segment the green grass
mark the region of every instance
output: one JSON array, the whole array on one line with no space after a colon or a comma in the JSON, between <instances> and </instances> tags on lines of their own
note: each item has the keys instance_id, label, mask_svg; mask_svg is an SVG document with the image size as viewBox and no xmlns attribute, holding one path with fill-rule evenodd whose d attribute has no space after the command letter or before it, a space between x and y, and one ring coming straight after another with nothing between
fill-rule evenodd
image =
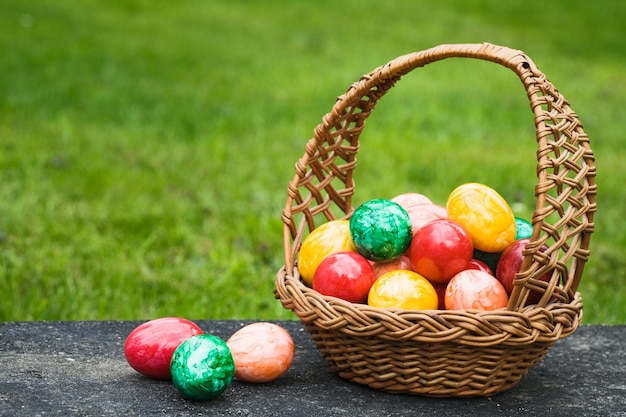
<instances>
[{"instance_id":1,"label":"green grass","mask_svg":"<svg viewBox=\"0 0 626 417\"><path fill-rule=\"evenodd\" d=\"M35 1L4 0L0 5L0 315L1 320L142 319L171 315L199 318L293 319L272 297L273 279L283 262L280 214L295 161L302 155L306 140L336 99L359 76L397 56L443 43L490 42L524 50L568 99L584 124L597 156L599 196L592 255L581 286L587 323L625 323L626 231L622 216L626 195L622 187L626 97L626 47L623 42L625 5L615 1L531 1L491 2L486 0L425 2L405 1L196 1ZM533 205L535 141L531 115L522 86L511 72L491 63L448 60L411 73L379 103L364 132L357 170L357 201L415 190L441 202L455 185L471 180L486 182L506 196L520 214L530 215Z\"/></svg>"}]
</instances>

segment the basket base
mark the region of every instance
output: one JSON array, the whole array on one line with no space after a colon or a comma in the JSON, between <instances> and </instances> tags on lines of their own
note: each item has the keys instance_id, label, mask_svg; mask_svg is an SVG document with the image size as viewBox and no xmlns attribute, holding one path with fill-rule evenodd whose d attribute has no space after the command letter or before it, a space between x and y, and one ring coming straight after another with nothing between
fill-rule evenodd
<instances>
[{"instance_id":1,"label":"basket base","mask_svg":"<svg viewBox=\"0 0 626 417\"><path fill-rule=\"evenodd\" d=\"M434 397L473 397L494 395L513 388L528 371L531 367L540 362L554 343L538 343L522 346L469 346L452 343L420 344L412 342L392 342L373 338L351 337L345 334L325 329L321 330L310 324L305 324L306 330L329 365L331 371L344 379L381 391L397 394L410 394Z\"/></svg>"}]
</instances>

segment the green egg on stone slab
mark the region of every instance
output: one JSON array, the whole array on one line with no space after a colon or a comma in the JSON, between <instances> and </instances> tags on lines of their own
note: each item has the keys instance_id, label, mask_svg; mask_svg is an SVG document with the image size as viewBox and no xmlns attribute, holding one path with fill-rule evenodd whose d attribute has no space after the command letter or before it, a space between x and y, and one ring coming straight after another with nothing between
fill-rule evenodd
<instances>
[{"instance_id":1,"label":"green egg on stone slab","mask_svg":"<svg viewBox=\"0 0 626 417\"><path fill-rule=\"evenodd\" d=\"M200 334L192 337L181 343L172 355L170 366L172 381L177 390L186 397L193 400L209 400L218 396L228 388L234 379L235 367L234 360L229 348L225 341L215 336L207 334Z\"/></svg>"}]
</instances>

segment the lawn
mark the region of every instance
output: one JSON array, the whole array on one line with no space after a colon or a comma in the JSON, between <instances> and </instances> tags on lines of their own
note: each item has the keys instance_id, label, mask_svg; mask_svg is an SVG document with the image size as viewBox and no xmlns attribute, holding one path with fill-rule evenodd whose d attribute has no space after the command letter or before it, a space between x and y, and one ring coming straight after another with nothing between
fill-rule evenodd
<instances>
[{"instance_id":1,"label":"lawn","mask_svg":"<svg viewBox=\"0 0 626 417\"><path fill-rule=\"evenodd\" d=\"M0 8L0 321L30 320L148 319L169 314L191 318L292 319L272 296L274 278L283 261L281 212L295 164L312 132L338 96L363 74L399 55L444 43L490 42L524 50L570 102L582 120L596 154L599 194L592 254L581 285L587 323L626 323L626 226L621 218L626 196L622 186L626 97L625 3L611 0L585 1L386 1L186 1L2 0ZM529 217L534 206L535 148L532 114L520 83L513 73L494 64L448 59L409 74L379 103L363 134L356 176L356 202L411 191L422 192L441 204L456 185L473 180L487 183L506 197L520 216Z\"/></svg>"}]
</instances>

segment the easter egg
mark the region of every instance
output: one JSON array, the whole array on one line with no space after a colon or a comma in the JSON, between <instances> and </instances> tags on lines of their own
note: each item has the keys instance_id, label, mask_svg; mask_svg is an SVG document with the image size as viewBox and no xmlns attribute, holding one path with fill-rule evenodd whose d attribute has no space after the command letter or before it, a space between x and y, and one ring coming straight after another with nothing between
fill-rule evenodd
<instances>
[{"instance_id":1,"label":"easter egg","mask_svg":"<svg viewBox=\"0 0 626 417\"><path fill-rule=\"evenodd\" d=\"M355 252L340 252L328 256L320 263L315 273L312 284L312 288L324 295L337 297L353 303L365 303L371 286L375 280L373 267L367 259L360 254Z\"/></svg>"},{"instance_id":2,"label":"easter egg","mask_svg":"<svg viewBox=\"0 0 626 417\"><path fill-rule=\"evenodd\" d=\"M533 228L532 224L528 221L524 219L515 217L516 227L516 240L523 239L531 237L533 232Z\"/></svg>"},{"instance_id":3,"label":"easter egg","mask_svg":"<svg viewBox=\"0 0 626 417\"><path fill-rule=\"evenodd\" d=\"M412 271L402 270L395 270L387 273L378 278L371 287L368 297L368 305L381 308L396 308L410 310L428 310L437 309L439 303L436 291L432 284L425 278L417 273Z\"/></svg>"},{"instance_id":4,"label":"easter egg","mask_svg":"<svg viewBox=\"0 0 626 417\"><path fill-rule=\"evenodd\" d=\"M427 223L414 234L409 251L409 255L415 272L425 277L433 283L442 283L447 282L457 273L466 268L473 255L473 245L471 236L462 226L452 220L444 219L438 219Z\"/></svg>"},{"instance_id":5,"label":"easter egg","mask_svg":"<svg viewBox=\"0 0 626 417\"><path fill-rule=\"evenodd\" d=\"M414 271L414 269L409 256L404 254L394 259L389 261L383 261L371 262L373 267L374 273L374 277L377 278L388 272L396 270L407 270Z\"/></svg>"},{"instance_id":6,"label":"easter egg","mask_svg":"<svg viewBox=\"0 0 626 417\"><path fill-rule=\"evenodd\" d=\"M374 199L363 204L354 211L349 221L351 236L357 251L370 260L376 261L389 260L401 255L409 246L412 236L410 219L407 212L397 203L384 199Z\"/></svg>"},{"instance_id":7,"label":"easter egg","mask_svg":"<svg viewBox=\"0 0 626 417\"><path fill-rule=\"evenodd\" d=\"M406 209L424 204L431 204L432 202L428 197L424 195L419 193L410 192L408 193L403 193L396 196L391 199L391 201L395 202L402 206L402 207Z\"/></svg>"},{"instance_id":8,"label":"easter egg","mask_svg":"<svg viewBox=\"0 0 626 417\"><path fill-rule=\"evenodd\" d=\"M514 287L514 282L516 274L520 271L524 258L523 252L526 246L530 241L529 237L517 240L510 245L503 251L497 266L496 273L496 277L502 284L510 297ZM534 304L538 302L543 294L537 291L531 291L528 296L525 304ZM538 279L547 283L550 280L552 273L548 271ZM539 250L543 252L548 249L548 245L542 245Z\"/></svg>"},{"instance_id":9,"label":"easter egg","mask_svg":"<svg viewBox=\"0 0 626 417\"><path fill-rule=\"evenodd\" d=\"M473 258L487 265L491 270L493 275L494 275L502 252L498 252L492 253L480 251L475 248L474 251Z\"/></svg>"},{"instance_id":10,"label":"easter egg","mask_svg":"<svg viewBox=\"0 0 626 417\"><path fill-rule=\"evenodd\" d=\"M235 369L234 359L225 341L218 337L208 334L204 334L191 337L182 343L173 353L170 368L173 386L186 397L195 400L208 400L216 397L228 388L234 379Z\"/></svg>"},{"instance_id":11,"label":"easter egg","mask_svg":"<svg viewBox=\"0 0 626 417\"><path fill-rule=\"evenodd\" d=\"M493 276L483 271L477 270L464 270L455 275L449 282L446 288L444 299L445 309L450 310L467 309L488 311L506 307L508 302L508 295L502 284Z\"/></svg>"},{"instance_id":12,"label":"easter egg","mask_svg":"<svg viewBox=\"0 0 626 417\"><path fill-rule=\"evenodd\" d=\"M438 309L440 310L444 310L445 308L445 293L447 286L448 282L444 283L437 283L433 284L433 286L437 294L438 300Z\"/></svg>"},{"instance_id":13,"label":"easter egg","mask_svg":"<svg viewBox=\"0 0 626 417\"><path fill-rule=\"evenodd\" d=\"M472 258L465 269L471 269L480 270L489 274L495 276L495 271L494 271L484 262L480 260L473 258Z\"/></svg>"},{"instance_id":14,"label":"easter egg","mask_svg":"<svg viewBox=\"0 0 626 417\"><path fill-rule=\"evenodd\" d=\"M433 220L446 219L447 217L447 211L445 207L433 203L431 204L425 204L413 207L407 210L411 223L413 233L415 233L426 224Z\"/></svg>"},{"instance_id":15,"label":"easter egg","mask_svg":"<svg viewBox=\"0 0 626 417\"><path fill-rule=\"evenodd\" d=\"M433 220L447 218L447 212L445 207L434 203L426 197L417 193L407 193L401 194L390 200L397 203L406 210L411 222L412 232L414 234L425 224Z\"/></svg>"},{"instance_id":16,"label":"easter egg","mask_svg":"<svg viewBox=\"0 0 626 417\"><path fill-rule=\"evenodd\" d=\"M262 383L273 381L286 373L292 365L295 354L295 345L289 333L279 325L267 322L258 322L243 327L234 333L226 342L230 349L235 362L235 377L245 382Z\"/></svg>"},{"instance_id":17,"label":"easter egg","mask_svg":"<svg viewBox=\"0 0 626 417\"><path fill-rule=\"evenodd\" d=\"M298 256L298 268L301 278L307 286L311 286L314 275L317 268L321 261L326 257L331 254L344 251L356 251L350 232L350 225L348 220L334 220L323 224L314 229L303 241Z\"/></svg>"},{"instance_id":18,"label":"easter egg","mask_svg":"<svg viewBox=\"0 0 626 417\"><path fill-rule=\"evenodd\" d=\"M475 249L490 253L501 252L511 243L515 240L516 232L516 224L514 215L510 207L503 197L490 187L477 183L466 183L453 190L447 200L446 206L448 218L461 224L471 235Z\"/></svg>"},{"instance_id":19,"label":"easter egg","mask_svg":"<svg viewBox=\"0 0 626 417\"><path fill-rule=\"evenodd\" d=\"M182 342L191 337L203 333L199 326L188 320L176 317L164 317L144 322L133 330L128 336L124 345L124 354L127 361L133 369L142 374L155 379L170 379L170 363L173 352Z\"/></svg>"}]
</instances>

